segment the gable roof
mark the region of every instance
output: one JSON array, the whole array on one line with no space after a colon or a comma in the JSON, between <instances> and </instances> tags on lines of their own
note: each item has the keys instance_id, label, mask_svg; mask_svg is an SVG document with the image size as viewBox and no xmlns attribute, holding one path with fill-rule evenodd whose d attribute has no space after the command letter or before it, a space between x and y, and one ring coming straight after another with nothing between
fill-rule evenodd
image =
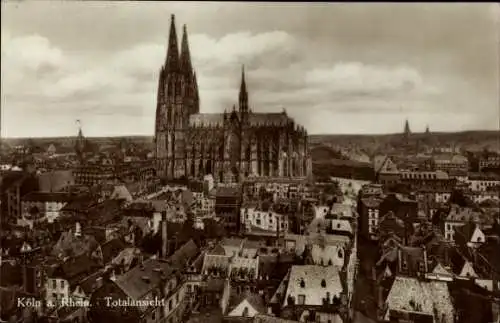
<instances>
[{"instance_id":1,"label":"gable roof","mask_svg":"<svg viewBox=\"0 0 500 323\"><path fill-rule=\"evenodd\" d=\"M116 199L121 200L119 199L129 202L133 201L133 198L131 194L125 185L118 185L116 186L115 186L113 191L110 197L110 199Z\"/></svg>"},{"instance_id":2,"label":"gable roof","mask_svg":"<svg viewBox=\"0 0 500 323\"><path fill-rule=\"evenodd\" d=\"M254 293L246 292L235 297L230 299L228 309L229 307L229 311L228 315L231 316L232 312L244 303L250 305L253 309L259 313L266 313L267 309L264 301L263 296Z\"/></svg>"},{"instance_id":3,"label":"gable roof","mask_svg":"<svg viewBox=\"0 0 500 323\"><path fill-rule=\"evenodd\" d=\"M158 286L163 276L166 277L182 269L185 263L193 259L198 251L198 249L192 240L190 241L177 250L173 255L166 260L154 259L148 259L143 262L142 266L136 266L115 280L115 284L128 296L136 300L140 299L145 295Z\"/></svg>"},{"instance_id":4,"label":"gable roof","mask_svg":"<svg viewBox=\"0 0 500 323\"><path fill-rule=\"evenodd\" d=\"M162 278L162 275L168 276L172 274L174 270L172 266L166 262L155 259L147 259L142 266L137 266L120 276L115 280L115 284L129 297L134 300L138 300L158 286Z\"/></svg>"},{"instance_id":5,"label":"gable roof","mask_svg":"<svg viewBox=\"0 0 500 323\"><path fill-rule=\"evenodd\" d=\"M329 292L331 296L329 297L339 296L343 290L338 268L334 266L325 266L305 265L301 266L295 265L290 269L290 276L287 287L283 306L289 305L287 303L289 295L294 298L296 304L299 295L305 295L305 305L323 305L323 298L327 297L327 292ZM302 280L304 283L302 288L301 284Z\"/></svg>"},{"instance_id":6,"label":"gable roof","mask_svg":"<svg viewBox=\"0 0 500 323\"><path fill-rule=\"evenodd\" d=\"M193 240L189 240L188 242L183 245L178 249L169 257L169 261L171 265L179 269L181 269L186 265L192 262L198 254L200 250Z\"/></svg>"},{"instance_id":7,"label":"gable roof","mask_svg":"<svg viewBox=\"0 0 500 323\"><path fill-rule=\"evenodd\" d=\"M421 281L415 278L408 277L396 276L386 301L389 310L409 312L417 312L435 316L440 319L445 316L447 322L453 321L454 315L454 309L447 282L435 281Z\"/></svg>"},{"instance_id":8,"label":"gable roof","mask_svg":"<svg viewBox=\"0 0 500 323\"><path fill-rule=\"evenodd\" d=\"M440 275L451 276L454 274L452 273L447 269L439 262L438 262L436 266L434 268L432 272L434 274Z\"/></svg>"},{"instance_id":9,"label":"gable roof","mask_svg":"<svg viewBox=\"0 0 500 323\"><path fill-rule=\"evenodd\" d=\"M83 255L69 259L63 263L57 268L54 271L51 276L54 277L66 279L72 288L79 282L89 275L95 273L95 271L101 267L99 264L89 257L84 254Z\"/></svg>"},{"instance_id":10,"label":"gable roof","mask_svg":"<svg viewBox=\"0 0 500 323\"><path fill-rule=\"evenodd\" d=\"M104 243L101 247L102 255L103 259L103 263L106 264L112 261L115 257L119 255L120 253L127 245L122 239L116 238Z\"/></svg>"}]
</instances>

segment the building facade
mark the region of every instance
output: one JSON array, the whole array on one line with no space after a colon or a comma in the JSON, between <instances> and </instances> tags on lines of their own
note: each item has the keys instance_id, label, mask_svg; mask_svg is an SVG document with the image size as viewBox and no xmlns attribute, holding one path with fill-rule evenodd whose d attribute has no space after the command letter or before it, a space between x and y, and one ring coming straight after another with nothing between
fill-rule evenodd
<instances>
[{"instance_id":1,"label":"building facade","mask_svg":"<svg viewBox=\"0 0 500 323\"><path fill-rule=\"evenodd\" d=\"M244 73L243 70L237 110L234 105L232 111L221 113L201 113L196 75L191 63L187 32L184 25L180 54L178 46L175 19L172 15L167 55L165 63L160 70L156 113L155 138L158 175L168 178L200 177L211 173L217 182L239 182L250 175L261 176L281 176L292 177L308 175L311 170L307 131L287 115L286 111L279 113L255 113L250 109Z\"/></svg>"}]
</instances>

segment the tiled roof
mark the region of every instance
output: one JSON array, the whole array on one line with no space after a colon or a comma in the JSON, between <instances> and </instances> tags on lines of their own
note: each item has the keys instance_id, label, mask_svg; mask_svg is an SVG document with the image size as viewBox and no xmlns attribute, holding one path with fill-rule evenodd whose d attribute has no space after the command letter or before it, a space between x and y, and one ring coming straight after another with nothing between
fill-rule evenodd
<instances>
[{"instance_id":1,"label":"tiled roof","mask_svg":"<svg viewBox=\"0 0 500 323\"><path fill-rule=\"evenodd\" d=\"M189 122L190 126L202 126L200 125L209 126L219 126L223 125L224 119L224 115L221 113L197 113L199 114L194 114L189 116Z\"/></svg>"},{"instance_id":2,"label":"tiled roof","mask_svg":"<svg viewBox=\"0 0 500 323\"><path fill-rule=\"evenodd\" d=\"M228 308L230 312L231 311L234 310L238 305L245 301L249 303L252 307L255 310L259 313L263 314L267 312L267 308L264 301L263 296L258 294L249 292L246 292L234 297L230 297Z\"/></svg>"},{"instance_id":3,"label":"tiled roof","mask_svg":"<svg viewBox=\"0 0 500 323\"><path fill-rule=\"evenodd\" d=\"M173 273L173 267L166 262L155 259L149 259L143 262L143 266L137 266L117 278L115 282L126 295L132 299L137 300L142 299L142 297L158 286L161 280L162 273L168 277L169 275Z\"/></svg>"},{"instance_id":4,"label":"tiled roof","mask_svg":"<svg viewBox=\"0 0 500 323\"><path fill-rule=\"evenodd\" d=\"M82 196L76 200L72 201L64 206L61 211L83 211L87 210L91 208L97 204L97 201L89 196Z\"/></svg>"},{"instance_id":5,"label":"tiled roof","mask_svg":"<svg viewBox=\"0 0 500 323\"><path fill-rule=\"evenodd\" d=\"M200 250L197 245L192 241L194 240L190 240L178 249L169 257L169 261L171 265L179 269L183 269L186 265L195 260L195 258L198 254Z\"/></svg>"},{"instance_id":6,"label":"tiled roof","mask_svg":"<svg viewBox=\"0 0 500 323\"><path fill-rule=\"evenodd\" d=\"M51 192L32 192L22 197L23 202L24 201L45 202L68 202L74 199L75 199L75 197L67 193Z\"/></svg>"},{"instance_id":7,"label":"tiled roof","mask_svg":"<svg viewBox=\"0 0 500 323\"><path fill-rule=\"evenodd\" d=\"M433 158L434 162L441 163L464 163L468 162L468 159L465 157L461 155L451 154L441 154L439 155L435 155Z\"/></svg>"},{"instance_id":8,"label":"tiled roof","mask_svg":"<svg viewBox=\"0 0 500 323\"><path fill-rule=\"evenodd\" d=\"M91 274L95 273L101 266L92 259L86 255L82 255L77 257L71 258L66 261L62 264L54 271L52 275L53 277L62 278L66 279L72 287L86 277Z\"/></svg>"},{"instance_id":9,"label":"tiled roof","mask_svg":"<svg viewBox=\"0 0 500 323\"><path fill-rule=\"evenodd\" d=\"M332 230L350 233L353 233L353 229L350 222L348 220L344 219L332 219L331 221L332 227L331 225Z\"/></svg>"},{"instance_id":10,"label":"tiled roof","mask_svg":"<svg viewBox=\"0 0 500 323\"><path fill-rule=\"evenodd\" d=\"M421 281L415 278L397 276L394 281L386 301L389 310L393 310L424 313L435 316L435 319L440 319L444 316L446 322L453 322L454 318L454 309L447 282L437 281Z\"/></svg>"},{"instance_id":11,"label":"tiled roof","mask_svg":"<svg viewBox=\"0 0 500 323\"><path fill-rule=\"evenodd\" d=\"M265 242L264 244L263 241L258 241L245 239L243 242L242 248L245 249L257 249L261 247L265 246Z\"/></svg>"},{"instance_id":12,"label":"tiled roof","mask_svg":"<svg viewBox=\"0 0 500 323\"><path fill-rule=\"evenodd\" d=\"M253 323L298 323L298 321L295 321L281 318L268 315L260 314L258 314L254 316L254 318Z\"/></svg>"},{"instance_id":13,"label":"tiled roof","mask_svg":"<svg viewBox=\"0 0 500 323\"><path fill-rule=\"evenodd\" d=\"M117 238L109 241L102 245L101 248L103 259L103 263L106 264L112 261L115 257L119 255L119 253L128 245L121 239Z\"/></svg>"},{"instance_id":14,"label":"tiled roof","mask_svg":"<svg viewBox=\"0 0 500 323\"><path fill-rule=\"evenodd\" d=\"M57 256L64 256L68 255L73 256L77 256L84 253L90 252L94 250L99 246L96 240L93 236L87 235L79 236L75 236L72 231L68 231L62 233L59 239L55 245L52 250L52 255Z\"/></svg>"},{"instance_id":15,"label":"tiled roof","mask_svg":"<svg viewBox=\"0 0 500 323\"><path fill-rule=\"evenodd\" d=\"M220 255L224 256L225 255L225 251L223 247L219 244L217 244L214 248L208 251L207 253L211 255Z\"/></svg>"},{"instance_id":16,"label":"tiled roof","mask_svg":"<svg viewBox=\"0 0 500 323\"><path fill-rule=\"evenodd\" d=\"M119 265L125 265L125 268L129 268L129 267L132 263L139 255L141 253L139 249L135 248L125 248L112 260L112 264Z\"/></svg>"},{"instance_id":17,"label":"tiled roof","mask_svg":"<svg viewBox=\"0 0 500 323\"><path fill-rule=\"evenodd\" d=\"M209 269L214 268L218 268L223 269L227 274L229 269L230 263L230 256L220 255L210 255L206 254L204 258L202 271L204 275Z\"/></svg>"},{"instance_id":18,"label":"tiled roof","mask_svg":"<svg viewBox=\"0 0 500 323\"><path fill-rule=\"evenodd\" d=\"M243 241L243 239L235 238L224 238L221 244L224 246L230 246L239 247L242 245Z\"/></svg>"},{"instance_id":19,"label":"tiled roof","mask_svg":"<svg viewBox=\"0 0 500 323\"><path fill-rule=\"evenodd\" d=\"M233 196L237 197L240 195L240 191L239 188L235 187L218 187L216 191L216 196Z\"/></svg>"},{"instance_id":20,"label":"tiled roof","mask_svg":"<svg viewBox=\"0 0 500 323\"><path fill-rule=\"evenodd\" d=\"M275 126L284 126L293 121L292 119L288 117L285 113L251 113L249 117L249 121L252 126L266 126L270 125Z\"/></svg>"},{"instance_id":21,"label":"tiled roof","mask_svg":"<svg viewBox=\"0 0 500 323\"><path fill-rule=\"evenodd\" d=\"M344 253L345 249L341 246L333 245L327 245L321 246L317 244L313 244L312 247L311 254L313 259L317 264L328 265L332 265L336 266L340 268L344 265ZM341 253L342 257L339 257L339 252Z\"/></svg>"},{"instance_id":22,"label":"tiled roof","mask_svg":"<svg viewBox=\"0 0 500 323\"><path fill-rule=\"evenodd\" d=\"M127 295L133 299L139 299L158 285L161 279L162 273L167 276L173 273L177 269L182 269L186 260L187 261L193 259L195 255L192 255L197 248L191 240L179 249L166 261L155 259L149 259L143 262L143 266L138 266L127 272L118 278L115 282L124 292Z\"/></svg>"},{"instance_id":23,"label":"tiled roof","mask_svg":"<svg viewBox=\"0 0 500 323\"><path fill-rule=\"evenodd\" d=\"M343 290L338 268L334 266L323 266L305 265L303 266L292 266L290 273L290 278L288 283L284 305L286 306L288 297L291 296L295 298L295 304L297 304L299 295L305 295L305 305L323 305L323 298L327 298L327 292L330 292L330 299L335 296L339 297L342 291ZM304 284L300 284L303 280Z\"/></svg>"},{"instance_id":24,"label":"tiled roof","mask_svg":"<svg viewBox=\"0 0 500 323\"><path fill-rule=\"evenodd\" d=\"M332 214L341 216L346 217L352 217L353 215L353 209L351 205L349 205L341 203L334 203L332 206L330 213Z\"/></svg>"},{"instance_id":25,"label":"tiled roof","mask_svg":"<svg viewBox=\"0 0 500 323\"><path fill-rule=\"evenodd\" d=\"M367 198L362 198L361 201L366 207L371 208L378 208L380 205L382 201L383 200L374 197L371 197Z\"/></svg>"},{"instance_id":26,"label":"tiled roof","mask_svg":"<svg viewBox=\"0 0 500 323\"><path fill-rule=\"evenodd\" d=\"M377 174L379 172L384 165L384 164L388 158L387 156L375 156L373 162L374 166L374 170Z\"/></svg>"},{"instance_id":27,"label":"tiled roof","mask_svg":"<svg viewBox=\"0 0 500 323\"><path fill-rule=\"evenodd\" d=\"M96 272L82 279L78 284L86 295L88 296L92 294L99 286L98 284L98 280L102 277L102 273L100 272Z\"/></svg>"},{"instance_id":28,"label":"tiled roof","mask_svg":"<svg viewBox=\"0 0 500 323\"><path fill-rule=\"evenodd\" d=\"M457 205L453 205L446 219L448 221L458 221L467 222L471 221L476 222L480 222L487 221L486 217L481 212L474 209L470 207L461 207Z\"/></svg>"},{"instance_id":29,"label":"tiled roof","mask_svg":"<svg viewBox=\"0 0 500 323\"><path fill-rule=\"evenodd\" d=\"M119 185L114 187L114 190L110 198L113 199L122 199L127 201L131 201L133 200L132 196L125 185Z\"/></svg>"}]
</instances>

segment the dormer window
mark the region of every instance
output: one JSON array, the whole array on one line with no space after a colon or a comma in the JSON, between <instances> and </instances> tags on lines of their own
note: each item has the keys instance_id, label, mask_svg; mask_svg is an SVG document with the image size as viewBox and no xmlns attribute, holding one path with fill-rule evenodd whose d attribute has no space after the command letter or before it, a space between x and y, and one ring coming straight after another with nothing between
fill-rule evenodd
<instances>
[{"instance_id":1,"label":"dormer window","mask_svg":"<svg viewBox=\"0 0 500 323\"><path fill-rule=\"evenodd\" d=\"M301 279L300 283L300 287L303 288L305 288L305 283L304 279Z\"/></svg>"}]
</instances>

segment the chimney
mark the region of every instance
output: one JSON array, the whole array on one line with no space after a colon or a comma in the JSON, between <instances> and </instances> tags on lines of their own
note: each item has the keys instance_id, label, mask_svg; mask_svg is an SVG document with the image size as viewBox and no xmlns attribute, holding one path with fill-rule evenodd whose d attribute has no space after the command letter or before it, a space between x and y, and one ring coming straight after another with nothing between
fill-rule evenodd
<instances>
[{"instance_id":1,"label":"chimney","mask_svg":"<svg viewBox=\"0 0 500 323\"><path fill-rule=\"evenodd\" d=\"M276 245L279 246L280 232L280 222L281 218L279 214L277 217L277 227L276 231L277 237Z\"/></svg>"},{"instance_id":2,"label":"chimney","mask_svg":"<svg viewBox=\"0 0 500 323\"><path fill-rule=\"evenodd\" d=\"M398 246L398 254L397 252L398 260L398 273L401 273L402 269L402 258L401 260L402 256L401 250Z\"/></svg>"},{"instance_id":3,"label":"chimney","mask_svg":"<svg viewBox=\"0 0 500 323\"><path fill-rule=\"evenodd\" d=\"M428 263L427 253L426 246L423 246L423 251L424 263L425 273L427 274L429 272Z\"/></svg>"},{"instance_id":4,"label":"chimney","mask_svg":"<svg viewBox=\"0 0 500 323\"><path fill-rule=\"evenodd\" d=\"M82 234L81 230L81 226L79 222L76 222L75 226L75 230L74 235L76 237L80 237Z\"/></svg>"},{"instance_id":5,"label":"chimney","mask_svg":"<svg viewBox=\"0 0 500 323\"><path fill-rule=\"evenodd\" d=\"M385 313L384 312L384 287L380 285L379 285L376 287L377 291L377 298L378 318L383 317Z\"/></svg>"},{"instance_id":6,"label":"chimney","mask_svg":"<svg viewBox=\"0 0 500 323\"><path fill-rule=\"evenodd\" d=\"M167 229L167 222L166 211L163 211L162 213L161 228L162 246L162 250L161 254L164 259L166 259L168 256L168 248Z\"/></svg>"}]
</instances>

